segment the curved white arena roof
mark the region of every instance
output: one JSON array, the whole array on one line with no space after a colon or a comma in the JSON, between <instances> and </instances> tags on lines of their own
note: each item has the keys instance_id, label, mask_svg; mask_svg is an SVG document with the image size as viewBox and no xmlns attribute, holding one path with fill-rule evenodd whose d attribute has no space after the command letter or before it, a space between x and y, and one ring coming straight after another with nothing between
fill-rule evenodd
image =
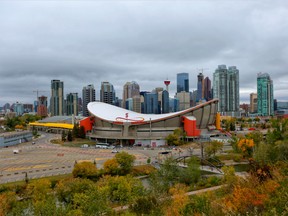
<instances>
[{"instance_id":1,"label":"curved white arena roof","mask_svg":"<svg viewBox=\"0 0 288 216\"><path fill-rule=\"evenodd\" d=\"M157 121L169 118L170 117L176 116L180 114L184 114L194 109L198 109L196 108L201 107L205 104L202 104L188 109L177 112L164 114L144 114L121 108L116 106L101 102L90 102L87 107L88 107L89 112L96 117L106 121L108 121L116 123L120 123L128 122L136 124L146 123L152 121Z\"/></svg>"}]
</instances>

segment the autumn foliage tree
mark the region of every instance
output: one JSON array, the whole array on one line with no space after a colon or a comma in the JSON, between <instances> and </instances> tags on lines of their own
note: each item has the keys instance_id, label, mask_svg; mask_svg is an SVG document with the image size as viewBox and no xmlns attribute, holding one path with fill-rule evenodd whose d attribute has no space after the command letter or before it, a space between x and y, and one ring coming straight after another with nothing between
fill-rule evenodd
<instances>
[{"instance_id":1,"label":"autumn foliage tree","mask_svg":"<svg viewBox=\"0 0 288 216\"><path fill-rule=\"evenodd\" d=\"M75 164L73 171L72 170L73 177L78 178L76 177L82 178L86 178L93 179L97 177L97 171L98 171L95 164L94 164L90 162L85 162L87 161Z\"/></svg>"},{"instance_id":2,"label":"autumn foliage tree","mask_svg":"<svg viewBox=\"0 0 288 216\"><path fill-rule=\"evenodd\" d=\"M253 139L249 139L243 138L244 139L240 139L237 145L238 149L241 150L242 153L244 157L251 157L253 152L254 143Z\"/></svg>"}]
</instances>

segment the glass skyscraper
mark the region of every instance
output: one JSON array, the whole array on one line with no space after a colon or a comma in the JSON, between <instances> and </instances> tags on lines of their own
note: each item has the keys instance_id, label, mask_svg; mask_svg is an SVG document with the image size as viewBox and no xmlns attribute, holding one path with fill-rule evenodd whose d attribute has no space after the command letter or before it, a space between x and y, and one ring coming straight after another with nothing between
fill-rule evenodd
<instances>
[{"instance_id":1,"label":"glass skyscraper","mask_svg":"<svg viewBox=\"0 0 288 216\"><path fill-rule=\"evenodd\" d=\"M145 93L144 96L144 113L149 114L159 114L158 93L154 92L156 93Z\"/></svg>"},{"instance_id":2,"label":"glass skyscraper","mask_svg":"<svg viewBox=\"0 0 288 216\"><path fill-rule=\"evenodd\" d=\"M68 95L67 93L66 100L66 108L67 114L68 116L72 115L77 116L78 114L78 93L69 93Z\"/></svg>"},{"instance_id":3,"label":"glass skyscraper","mask_svg":"<svg viewBox=\"0 0 288 216\"><path fill-rule=\"evenodd\" d=\"M257 76L257 104L258 114L263 116L267 116L274 115L274 103L273 86L273 82L270 77L269 74L265 73L259 73Z\"/></svg>"},{"instance_id":4,"label":"glass skyscraper","mask_svg":"<svg viewBox=\"0 0 288 216\"><path fill-rule=\"evenodd\" d=\"M83 116L89 116L89 112L88 111L87 106L89 102L92 102L96 100L95 93L95 89L93 85L92 84L84 87L83 86L82 95L83 105L82 109L83 111Z\"/></svg>"},{"instance_id":5,"label":"glass skyscraper","mask_svg":"<svg viewBox=\"0 0 288 216\"><path fill-rule=\"evenodd\" d=\"M182 92L182 91L189 92L189 74L187 73L178 73L177 76L177 93Z\"/></svg>"},{"instance_id":6,"label":"glass skyscraper","mask_svg":"<svg viewBox=\"0 0 288 216\"><path fill-rule=\"evenodd\" d=\"M59 80L52 80L51 83L51 95L50 104L51 116L56 116L65 114L64 113L64 92L64 83Z\"/></svg>"},{"instance_id":7,"label":"glass skyscraper","mask_svg":"<svg viewBox=\"0 0 288 216\"><path fill-rule=\"evenodd\" d=\"M213 98L218 98L219 100L218 111L221 112L234 112L239 111L239 70L235 67L237 66L232 66L227 69L226 65L219 65L217 69L215 71L213 75Z\"/></svg>"}]
</instances>

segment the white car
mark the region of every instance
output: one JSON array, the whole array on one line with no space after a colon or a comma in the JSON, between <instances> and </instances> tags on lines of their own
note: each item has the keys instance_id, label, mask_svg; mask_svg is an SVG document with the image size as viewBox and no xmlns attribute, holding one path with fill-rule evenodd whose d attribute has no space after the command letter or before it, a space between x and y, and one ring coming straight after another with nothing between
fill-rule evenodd
<instances>
[{"instance_id":1,"label":"white car","mask_svg":"<svg viewBox=\"0 0 288 216\"><path fill-rule=\"evenodd\" d=\"M110 152L113 153L117 153L120 152L116 149L114 149Z\"/></svg>"}]
</instances>

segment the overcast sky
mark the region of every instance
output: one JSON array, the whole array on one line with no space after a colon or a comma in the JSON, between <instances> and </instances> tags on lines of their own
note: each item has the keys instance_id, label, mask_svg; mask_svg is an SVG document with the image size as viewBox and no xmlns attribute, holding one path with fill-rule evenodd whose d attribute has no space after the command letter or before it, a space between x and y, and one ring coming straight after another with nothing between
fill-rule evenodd
<instances>
[{"instance_id":1,"label":"overcast sky","mask_svg":"<svg viewBox=\"0 0 288 216\"><path fill-rule=\"evenodd\" d=\"M196 90L198 69L203 68L204 75L213 79L213 73L218 65L237 66L240 72L240 102L248 102L250 92L256 92L257 72L269 73L274 83L274 97L280 101L288 101L288 1L282 0L241 0L227 1L215 0L197 1L193 0L179 1L175 0L115 1L60 1L27 1L6 1L0 0L0 106L18 101L24 103L32 103L36 98L35 90L46 91L38 93L50 97L50 87L52 79L59 79L64 82L64 93L78 92L82 98L82 87L91 84L95 85L98 97L101 81L109 81L115 86L116 95L122 98L123 85L128 81L137 81L141 90L151 91L154 87L164 87L163 81L167 78L171 80L170 95L174 95L176 87L176 74L182 72L188 72L190 77L190 91Z\"/></svg>"}]
</instances>

